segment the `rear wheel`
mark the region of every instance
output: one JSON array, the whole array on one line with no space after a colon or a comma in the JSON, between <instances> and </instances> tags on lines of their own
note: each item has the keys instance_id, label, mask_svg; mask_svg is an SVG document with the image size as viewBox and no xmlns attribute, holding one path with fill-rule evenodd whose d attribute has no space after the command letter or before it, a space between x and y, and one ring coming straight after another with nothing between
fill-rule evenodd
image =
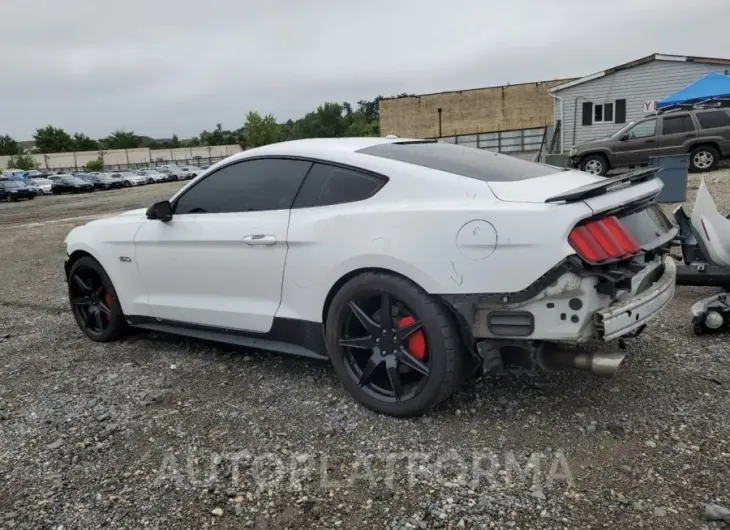
<instances>
[{"instance_id":1,"label":"rear wheel","mask_svg":"<svg viewBox=\"0 0 730 530\"><path fill-rule=\"evenodd\" d=\"M595 154L593 155L588 155L582 159L579 165L580 170L595 175L602 176L606 174L608 170L608 164L606 159L603 155Z\"/></svg>"},{"instance_id":2,"label":"rear wheel","mask_svg":"<svg viewBox=\"0 0 730 530\"><path fill-rule=\"evenodd\" d=\"M396 416L413 416L426 412L450 396L465 379L466 365L458 330L445 308L418 287L404 278L384 273L366 273L352 279L341 288L332 300L326 319L326 336L327 348L335 370L346 389L361 403L375 411Z\"/></svg>"},{"instance_id":3,"label":"rear wheel","mask_svg":"<svg viewBox=\"0 0 730 530\"><path fill-rule=\"evenodd\" d=\"M68 289L69 299L73 315L80 329L91 339L98 342L106 342L115 340L121 337L126 329L126 324L116 292L108 276L101 265L93 258L87 256L79 259L73 263L69 272L68 283Z\"/></svg>"},{"instance_id":4,"label":"rear wheel","mask_svg":"<svg viewBox=\"0 0 730 530\"><path fill-rule=\"evenodd\" d=\"M719 153L713 146L698 146L690 151L690 170L693 172L704 172L712 170L716 168L719 162Z\"/></svg>"}]
</instances>

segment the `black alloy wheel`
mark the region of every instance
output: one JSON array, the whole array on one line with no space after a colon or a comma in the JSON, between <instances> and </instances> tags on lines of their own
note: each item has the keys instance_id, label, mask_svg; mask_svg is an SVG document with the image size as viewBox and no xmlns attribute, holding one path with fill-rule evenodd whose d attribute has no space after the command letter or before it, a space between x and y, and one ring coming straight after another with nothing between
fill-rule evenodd
<instances>
[{"instance_id":1,"label":"black alloy wheel","mask_svg":"<svg viewBox=\"0 0 730 530\"><path fill-rule=\"evenodd\" d=\"M86 256L79 259L73 263L69 272L68 283L69 300L74 317L81 330L90 338L95 341L104 342L110 341L120 337L126 326L116 293L109 278L99 263L91 257Z\"/></svg>"},{"instance_id":2,"label":"black alloy wheel","mask_svg":"<svg viewBox=\"0 0 730 530\"><path fill-rule=\"evenodd\" d=\"M326 327L327 348L334 367L343 384L352 395L369 408L389 415L408 416L421 414L431 409L452 394L462 383L466 374L459 333L446 309L419 288L404 278L382 273L366 273L351 280L334 296L328 312Z\"/></svg>"}]
</instances>

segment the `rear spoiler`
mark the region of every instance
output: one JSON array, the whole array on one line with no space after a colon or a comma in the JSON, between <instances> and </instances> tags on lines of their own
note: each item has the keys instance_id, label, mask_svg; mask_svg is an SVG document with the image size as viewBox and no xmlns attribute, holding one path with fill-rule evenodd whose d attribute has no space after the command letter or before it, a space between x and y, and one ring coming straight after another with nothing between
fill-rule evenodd
<instances>
[{"instance_id":1,"label":"rear spoiler","mask_svg":"<svg viewBox=\"0 0 730 530\"><path fill-rule=\"evenodd\" d=\"M660 166L651 166L653 167L644 168L610 178L569 191L549 198L545 200L546 203L555 202L576 202L604 194L611 191L643 182L653 179L657 173L664 169Z\"/></svg>"}]
</instances>

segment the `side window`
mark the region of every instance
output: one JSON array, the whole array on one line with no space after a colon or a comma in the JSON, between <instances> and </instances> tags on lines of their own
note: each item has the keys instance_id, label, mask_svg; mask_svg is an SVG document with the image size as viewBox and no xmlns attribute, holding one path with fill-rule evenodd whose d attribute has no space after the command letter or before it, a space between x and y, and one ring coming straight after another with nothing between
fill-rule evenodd
<instances>
[{"instance_id":1,"label":"side window","mask_svg":"<svg viewBox=\"0 0 730 530\"><path fill-rule=\"evenodd\" d=\"M295 201L293 208L304 208L354 202L366 199L375 194L385 183L385 179L351 169L315 163L308 175Z\"/></svg>"},{"instance_id":2,"label":"side window","mask_svg":"<svg viewBox=\"0 0 730 530\"><path fill-rule=\"evenodd\" d=\"M629 139L634 139L645 138L655 136L656 132L657 119L652 119L636 124L628 133Z\"/></svg>"},{"instance_id":3,"label":"side window","mask_svg":"<svg viewBox=\"0 0 730 530\"><path fill-rule=\"evenodd\" d=\"M715 110L717 111L698 112L696 115L702 129L706 129L730 126L730 114L724 110Z\"/></svg>"},{"instance_id":4,"label":"side window","mask_svg":"<svg viewBox=\"0 0 730 530\"><path fill-rule=\"evenodd\" d=\"M285 159L255 159L236 163L226 166L209 175L185 192L176 202L174 208L174 214L207 213L226 213L271 210L290 209L299 188L307 172L311 166L311 162Z\"/></svg>"},{"instance_id":5,"label":"side window","mask_svg":"<svg viewBox=\"0 0 730 530\"><path fill-rule=\"evenodd\" d=\"M691 132L694 132L694 123L689 115L684 115L682 116L663 117L662 128L662 135L667 135Z\"/></svg>"}]
</instances>

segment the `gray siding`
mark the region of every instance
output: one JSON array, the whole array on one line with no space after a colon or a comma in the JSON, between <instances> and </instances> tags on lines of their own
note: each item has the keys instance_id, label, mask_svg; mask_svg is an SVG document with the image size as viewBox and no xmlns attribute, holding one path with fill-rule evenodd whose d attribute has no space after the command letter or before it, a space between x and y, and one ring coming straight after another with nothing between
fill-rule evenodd
<instances>
[{"instance_id":1,"label":"gray siding","mask_svg":"<svg viewBox=\"0 0 730 530\"><path fill-rule=\"evenodd\" d=\"M606 136L618 130L624 124L605 123L582 127L582 102L589 101L595 103L611 102L618 99L626 99L626 123L644 117L643 106L644 100L659 100L672 94L710 72L724 73L727 67L720 65L660 60L654 61L624 70L553 93L563 99L564 151L569 150L571 146ZM556 124L560 116L560 103L555 100L554 107Z\"/></svg>"}]
</instances>

